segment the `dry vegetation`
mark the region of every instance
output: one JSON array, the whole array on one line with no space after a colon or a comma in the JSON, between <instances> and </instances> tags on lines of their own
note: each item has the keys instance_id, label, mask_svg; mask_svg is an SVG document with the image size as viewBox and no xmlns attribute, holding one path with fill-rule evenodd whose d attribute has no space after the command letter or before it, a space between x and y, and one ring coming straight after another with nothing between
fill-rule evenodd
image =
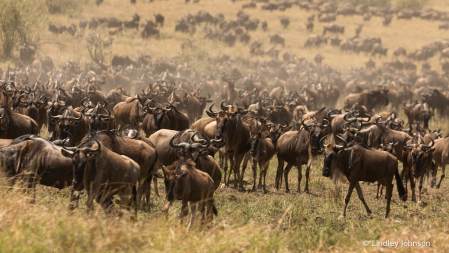
<instances>
[{"instance_id":1,"label":"dry vegetation","mask_svg":"<svg viewBox=\"0 0 449 253\"><path fill-rule=\"evenodd\" d=\"M431 248L401 248L402 252L445 252L449 250L448 196L449 182L445 179L441 189L428 189L423 198L424 205L420 206L410 200L405 203L400 202L395 188L390 219L384 220L385 200L375 200L377 184L362 184L366 200L373 212L371 216L367 216L364 207L354 193L348 208L347 219L337 219L342 211L347 184L333 185L330 180L321 176L322 159L316 162L311 172L310 194L285 193L283 189L279 192L273 192L273 186L278 160L272 159L267 177L269 193L264 195L261 190L243 193L233 189L219 189L215 195L219 214L209 229L185 231L185 226L180 226L178 218L180 204L176 203L170 212L169 221L160 217L164 202L164 190L159 182L160 198L154 197L151 210L140 210L137 222L106 217L98 206L95 213L87 214L83 205L71 214L68 210L69 190L58 190L39 186L36 204L29 203L27 196L19 189L8 190L4 187L0 189L0 252L58 252L67 251L80 252L93 251L100 252L123 251L242 252L353 251L397 251L393 248L364 247L361 243L365 240L416 241L430 241ZM114 16L122 20L129 20L135 12L139 13L142 20L153 19L153 13L162 13L167 20L161 31L161 39L142 40L139 33L134 30L123 32L115 36L112 46L106 50L106 62L114 54L136 56L144 52L156 58L164 57L170 58L183 53L194 55L204 51L213 57L220 53L226 53L233 57L249 57L249 48L238 42L235 47L227 47L220 42L204 39L201 31L192 36L174 32L174 25L178 18L202 9L214 15L221 12L227 19L234 18L242 3L218 0L203 0L198 4L184 4L184 0L156 1L151 3L140 1L135 5L123 0L106 0L98 8L93 1L86 1L82 11L74 11L67 15L46 15L46 22L58 25L76 23L82 18ZM361 65L370 58L363 54L343 53L329 45L320 48L304 49L303 45L309 34L305 29L306 17L312 13L300 10L296 7L283 12L262 11L258 8L245 11L252 17L268 21L268 32L259 30L251 33L252 40L258 38L268 47L269 36L277 32L286 38L286 48L299 57L305 57L311 62L316 53L321 53L325 58L324 63L344 71ZM360 16L348 17L339 16L336 21L346 26L345 38L353 35L357 23L364 23L362 36L381 37L384 45L390 48L389 59L395 47L402 46L408 50L414 50L436 39L445 38L447 31L438 31L438 22L414 19L402 21L394 20L389 27L382 27L382 19L375 17L369 22L364 22ZM58 64L72 59L84 63L90 60L83 38L73 38L66 33L55 38L61 45L41 44L37 52L37 56L49 55ZM425 6L442 10L449 9L448 1L431 0ZM445 132L449 130L449 123L437 121L431 122L430 129L441 127ZM188 39L192 40L196 48L182 52L180 45ZM282 16L289 16L292 22L286 30L282 29L279 20ZM291 189L296 189L297 179L297 169L290 174ZM39 30L42 38L53 37L43 25ZM438 60L436 56L429 61L434 69L440 69ZM246 189L252 182L248 169L245 176ZM322 33L322 24L316 23L315 32ZM1 67L7 66L9 62L0 62ZM197 66L208 67L198 61ZM383 60L375 58L378 65Z\"/></svg>"}]
</instances>

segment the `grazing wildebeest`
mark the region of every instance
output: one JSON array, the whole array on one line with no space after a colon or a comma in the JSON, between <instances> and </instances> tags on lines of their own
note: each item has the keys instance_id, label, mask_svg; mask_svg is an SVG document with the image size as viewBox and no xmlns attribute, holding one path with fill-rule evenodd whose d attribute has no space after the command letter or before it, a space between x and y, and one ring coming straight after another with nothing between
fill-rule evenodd
<instances>
[{"instance_id":1,"label":"grazing wildebeest","mask_svg":"<svg viewBox=\"0 0 449 253\"><path fill-rule=\"evenodd\" d=\"M278 165L275 184L275 190L279 189L282 183L282 174L285 178L286 192L289 192L288 181L288 173L294 165L298 168L298 194L300 191L300 187L302 176L302 165L307 163L306 176L306 184L304 192L309 192L309 188L308 186L310 169L314 160L321 152L321 148L320 140L325 137L325 133L330 125L328 120L324 119L325 124L318 123L315 119L310 120L307 126L304 122L308 119L303 119L301 123L302 127L299 131L291 131L284 134L278 139L276 150L277 151ZM284 170L284 161L288 163Z\"/></svg>"},{"instance_id":2,"label":"grazing wildebeest","mask_svg":"<svg viewBox=\"0 0 449 253\"><path fill-rule=\"evenodd\" d=\"M365 207L369 216L372 213L365 201L362 192L359 181L372 182L378 182L386 187L386 194L387 202L385 219L389 216L393 187L393 177L395 177L400 198L404 201L406 200L406 193L400 176L398 170L398 160L392 155L384 151L372 150L367 148L362 145L352 143L349 145L342 139L344 146L329 144L325 147L324 158L324 164L322 172L323 176L332 178L336 182L339 178L341 174L345 175L350 184L348 190L342 215L339 217L345 217L346 213L346 209L355 186L359 198Z\"/></svg>"},{"instance_id":3,"label":"grazing wildebeest","mask_svg":"<svg viewBox=\"0 0 449 253\"><path fill-rule=\"evenodd\" d=\"M65 156L72 159L74 176L75 180L79 181L83 181L84 188L87 192L88 197L86 204L88 210L93 210L93 200L100 204L106 213L110 212L113 205L112 196L119 195L121 202L121 207L129 209L133 206L135 216L137 216L137 195L136 184L140 174L140 168L138 164L127 156L120 155L103 146L97 141L86 144L85 148L71 147L63 147L61 153Z\"/></svg>"},{"instance_id":4,"label":"grazing wildebeest","mask_svg":"<svg viewBox=\"0 0 449 253\"><path fill-rule=\"evenodd\" d=\"M181 200L182 203L180 219L183 224L183 219L188 213L187 204L190 204L192 215L188 229L192 226L195 218L197 205L200 204L200 212L202 215L202 221L205 217L205 209L207 206L208 222L211 222L213 218L213 214L217 215L218 213L214 203L214 183L211 177L206 173L196 169L196 164L190 158L182 157L171 165L167 167L167 170L163 169L165 189L166 191L166 201L168 202L165 206L163 211L165 215L168 215L169 208L175 200Z\"/></svg>"},{"instance_id":5,"label":"grazing wildebeest","mask_svg":"<svg viewBox=\"0 0 449 253\"><path fill-rule=\"evenodd\" d=\"M165 17L159 13L158 14L154 14L155 18L155 21L156 25L159 24L161 25L161 28L164 24Z\"/></svg>"}]
</instances>

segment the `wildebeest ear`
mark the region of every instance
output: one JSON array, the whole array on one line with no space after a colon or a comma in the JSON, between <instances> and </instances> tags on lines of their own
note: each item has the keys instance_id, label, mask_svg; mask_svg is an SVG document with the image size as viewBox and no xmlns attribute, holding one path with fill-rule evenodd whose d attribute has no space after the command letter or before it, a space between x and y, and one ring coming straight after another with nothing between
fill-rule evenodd
<instances>
[{"instance_id":1,"label":"wildebeest ear","mask_svg":"<svg viewBox=\"0 0 449 253\"><path fill-rule=\"evenodd\" d=\"M157 178L164 179L164 177L158 173L154 172L152 172L153 177Z\"/></svg>"},{"instance_id":2,"label":"wildebeest ear","mask_svg":"<svg viewBox=\"0 0 449 253\"><path fill-rule=\"evenodd\" d=\"M76 154L75 153L71 153L63 149L61 149L61 154L66 157L70 158L74 158L72 157Z\"/></svg>"},{"instance_id":3,"label":"wildebeest ear","mask_svg":"<svg viewBox=\"0 0 449 253\"><path fill-rule=\"evenodd\" d=\"M179 175L177 173L176 177L179 178L177 179L184 178L187 176L187 172L183 172L183 173Z\"/></svg>"},{"instance_id":4,"label":"wildebeest ear","mask_svg":"<svg viewBox=\"0 0 449 253\"><path fill-rule=\"evenodd\" d=\"M435 150L435 148L432 148L426 151L428 154L432 154Z\"/></svg>"}]
</instances>

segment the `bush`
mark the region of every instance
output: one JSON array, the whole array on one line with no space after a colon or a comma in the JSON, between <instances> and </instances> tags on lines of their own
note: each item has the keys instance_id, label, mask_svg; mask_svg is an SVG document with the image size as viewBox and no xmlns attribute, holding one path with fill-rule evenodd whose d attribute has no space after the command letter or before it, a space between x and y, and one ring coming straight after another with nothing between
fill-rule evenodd
<instances>
[{"instance_id":1,"label":"bush","mask_svg":"<svg viewBox=\"0 0 449 253\"><path fill-rule=\"evenodd\" d=\"M15 0L2 0L0 3L0 51L1 55L5 58L10 58L13 52L14 46L24 43L34 46L36 46L38 39L36 28L41 22L45 15L42 12L42 6L40 1L32 0L23 0L19 1Z\"/></svg>"},{"instance_id":2,"label":"bush","mask_svg":"<svg viewBox=\"0 0 449 253\"><path fill-rule=\"evenodd\" d=\"M396 7L399 9L408 8L406 9L418 10L422 9L428 2L428 0L395 0L394 5Z\"/></svg>"},{"instance_id":3,"label":"bush","mask_svg":"<svg viewBox=\"0 0 449 253\"><path fill-rule=\"evenodd\" d=\"M69 14L73 15L74 13L81 12L83 4L83 1L73 0L45 0L46 4L47 7L50 14Z\"/></svg>"}]
</instances>

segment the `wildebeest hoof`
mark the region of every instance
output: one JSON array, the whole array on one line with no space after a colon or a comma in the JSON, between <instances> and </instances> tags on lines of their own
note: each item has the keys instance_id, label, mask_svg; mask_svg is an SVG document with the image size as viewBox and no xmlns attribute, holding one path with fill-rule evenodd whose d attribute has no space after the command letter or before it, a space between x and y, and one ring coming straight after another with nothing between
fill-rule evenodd
<instances>
[{"instance_id":1,"label":"wildebeest hoof","mask_svg":"<svg viewBox=\"0 0 449 253\"><path fill-rule=\"evenodd\" d=\"M436 187L436 189L439 189L440 188L440 184L439 183Z\"/></svg>"},{"instance_id":2,"label":"wildebeest hoof","mask_svg":"<svg viewBox=\"0 0 449 253\"><path fill-rule=\"evenodd\" d=\"M287 190L284 192L288 193L291 191Z\"/></svg>"},{"instance_id":3,"label":"wildebeest hoof","mask_svg":"<svg viewBox=\"0 0 449 253\"><path fill-rule=\"evenodd\" d=\"M340 215L338 219L344 219L346 217L344 215Z\"/></svg>"},{"instance_id":4,"label":"wildebeest hoof","mask_svg":"<svg viewBox=\"0 0 449 253\"><path fill-rule=\"evenodd\" d=\"M370 210L369 211L368 209L367 214L369 217L372 213L372 211Z\"/></svg>"}]
</instances>

